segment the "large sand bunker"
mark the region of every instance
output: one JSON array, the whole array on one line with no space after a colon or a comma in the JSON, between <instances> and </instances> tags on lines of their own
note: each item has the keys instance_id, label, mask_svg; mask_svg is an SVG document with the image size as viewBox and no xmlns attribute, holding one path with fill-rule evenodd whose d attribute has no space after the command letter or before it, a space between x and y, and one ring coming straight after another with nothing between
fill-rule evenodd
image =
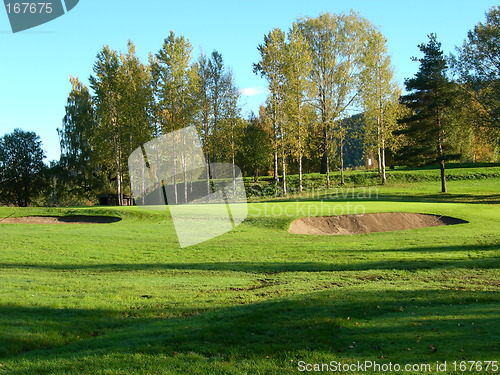
<instances>
[{"instance_id":1,"label":"large sand bunker","mask_svg":"<svg viewBox=\"0 0 500 375\"><path fill-rule=\"evenodd\" d=\"M121 220L119 217L103 216L71 215L73 216L36 216L16 217L12 217L0 218L0 224L94 224L113 223Z\"/></svg>"},{"instance_id":2,"label":"large sand bunker","mask_svg":"<svg viewBox=\"0 0 500 375\"><path fill-rule=\"evenodd\" d=\"M296 234L321 235L347 235L377 232L394 231L446 225L460 224L467 223L467 221L450 217L425 214L397 212L395 213L374 213L359 215L345 215L322 217L306 217L297 219L292 222L289 228L289 233Z\"/></svg>"}]
</instances>

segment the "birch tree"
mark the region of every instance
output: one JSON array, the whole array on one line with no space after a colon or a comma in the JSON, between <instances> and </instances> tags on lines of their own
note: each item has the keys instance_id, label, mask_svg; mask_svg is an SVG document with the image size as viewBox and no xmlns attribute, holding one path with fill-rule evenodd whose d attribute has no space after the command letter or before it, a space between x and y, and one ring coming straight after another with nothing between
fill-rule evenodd
<instances>
[{"instance_id":1,"label":"birch tree","mask_svg":"<svg viewBox=\"0 0 500 375\"><path fill-rule=\"evenodd\" d=\"M98 165L104 173L114 173L114 178L116 182L116 188L118 196L118 205L122 205L123 187L123 175L124 171L123 160L123 130L121 121L119 104L122 94L119 90L124 87L120 82L122 73L120 67L120 58L118 52L109 48L109 46L104 46L97 56L97 60L94 66L94 75L89 78L90 84L95 94L93 98L94 102L97 125L92 138L92 142Z\"/></svg>"},{"instance_id":2,"label":"birch tree","mask_svg":"<svg viewBox=\"0 0 500 375\"><path fill-rule=\"evenodd\" d=\"M367 139L371 140L368 144L372 143L375 147L377 156L379 174L382 184L386 184L386 148L388 140L392 137L392 132L395 128L397 124L397 112L398 100L401 91L394 79L394 70L391 64L391 59L387 52L386 41L378 30L373 30L368 36L367 44L368 46L363 56L364 68L361 75L361 87L360 91L365 118Z\"/></svg>"},{"instance_id":3,"label":"birch tree","mask_svg":"<svg viewBox=\"0 0 500 375\"><path fill-rule=\"evenodd\" d=\"M122 72L121 77L120 113L124 131L124 151L125 155L129 155L135 149L152 138L155 130L152 110L153 106L153 96L151 82L151 73L150 66L142 63L136 55L136 49L133 42L129 40L128 44L127 53L120 55L120 68Z\"/></svg>"},{"instance_id":4,"label":"birch tree","mask_svg":"<svg viewBox=\"0 0 500 375\"><path fill-rule=\"evenodd\" d=\"M273 161L274 167L274 177L276 184L279 179L279 165L281 156L282 182L282 188L283 194L287 194L286 175L286 152L285 139L286 135L284 105L284 89L285 81L284 64L285 42L285 34L280 28L275 28L269 34L265 35L263 44L257 47L262 59L256 64L254 64L254 72L259 74L267 80L270 93L267 100L267 107L271 121L273 132L273 141L274 157Z\"/></svg>"},{"instance_id":5,"label":"birch tree","mask_svg":"<svg viewBox=\"0 0 500 375\"><path fill-rule=\"evenodd\" d=\"M206 182L207 194L212 193L210 165L213 152L213 132L212 109L210 102L211 79L210 70L208 59L204 54L200 54L197 64L198 64L198 85L199 89L198 106L199 110L198 115L197 130L201 140L205 158L206 165L205 169L206 175Z\"/></svg>"},{"instance_id":6,"label":"birch tree","mask_svg":"<svg viewBox=\"0 0 500 375\"><path fill-rule=\"evenodd\" d=\"M156 107L162 133L171 132L195 124L196 116L198 92L198 80L197 65L191 65L191 57L192 47L189 41L183 36L176 37L172 30L165 40L162 47L152 60L152 69L155 82ZM183 173L184 185L184 192L183 197L184 201L188 201L187 170L187 164L186 157L179 148L174 141L172 147L174 156L173 161L174 174L173 179L175 202L176 204L180 202L177 184L177 171L179 163ZM175 155L180 151L179 155Z\"/></svg>"},{"instance_id":7,"label":"birch tree","mask_svg":"<svg viewBox=\"0 0 500 375\"><path fill-rule=\"evenodd\" d=\"M102 177L111 174L110 180L116 181L116 189L118 196L118 204L122 205L122 200L128 181L127 159L130 152L150 139L154 131L154 126L152 118L152 101L151 76L149 66L142 64L136 55L135 46L130 40L127 46L127 52L123 54L104 46L98 55L94 68L94 75L89 78L94 94L92 98L95 116L95 126L88 120L85 136L91 134L87 140L80 139L81 147L85 147L85 142L89 142L92 150L92 165L99 169ZM70 106L67 112L66 120L72 119L71 115L73 110Z\"/></svg>"},{"instance_id":8,"label":"birch tree","mask_svg":"<svg viewBox=\"0 0 500 375\"><path fill-rule=\"evenodd\" d=\"M59 164L64 171L64 179L67 183L71 195L91 198L93 192L96 187L94 173L94 161L91 140L96 126L94 109L90 92L88 87L84 85L77 77L70 77L71 88L72 87L68 97L61 128L57 129L60 141L61 154Z\"/></svg>"},{"instance_id":9,"label":"birch tree","mask_svg":"<svg viewBox=\"0 0 500 375\"><path fill-rule=\"evenodd\" d=\"M306 18L298 20L298 25L301 29L310 47L312 62L311 81L315 86L314 104L318 113L318 117L323 139L320 172L327 175L327 187L330 187L330 160L333 149L333 140L338 139L341 160L340 167L343 173L342 155L343 151L343 138L346 130L342 128L342 118L348 117L346 113L354 103L358 94L359 82L358 78L362 68L362 61L361 57L366 47L366 39L367 31L373 26L366 20L353 11L348 14L333 15L325 12L316 18Z\"/></svg>"},{"instance_id":10,"label":"birch tree","mask_svg":"<svg viewBox=\"0 0 500 375\"><path fill-rule=\"evenodd\" d=\"M231 162L233 166L232 170L233 182L235 175L235 159L239 143L238 138L241 132L240 108L238 103L240 95L235 85L233 75L230 69L225 66L222 55L217 51L213 51L208 58L202 54L198 61L199 95L198 105L199 109L199 131L203 144L207 167L207 189L211 189L209 180L216 171L210 170L216 161L225 162Z\"/></svg>"},{"instance_id":11,"label":"birch tree","mask_svg":"<svg viewBox=\"0 0 500 375\"><path fill-rule=\"evenodd\" d=\"M301 30L294 24L288 34L284 58L284 74L285 78L284 93L284 104L290 137L290 146L291 152L298 162L299 178L299 192L303 191L303 158L306 147L306 143L308 123L311 121L311 113L308 99L311 95L312 87L309 77L311 68L311 54Z\"/></svg>"}]
</instances>

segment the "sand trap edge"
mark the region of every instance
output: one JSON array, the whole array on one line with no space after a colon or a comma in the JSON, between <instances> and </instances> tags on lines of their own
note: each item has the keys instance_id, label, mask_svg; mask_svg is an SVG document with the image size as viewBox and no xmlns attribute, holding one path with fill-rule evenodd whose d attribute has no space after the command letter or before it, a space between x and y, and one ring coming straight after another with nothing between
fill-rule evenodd
<instances>
[{"instance_id":1,"label":"sand trap edge","mask_svg":"<svg viewBox=\"0 0 500 375\"><path fill-rule=\"evenodd\" d=\"M104 224L115 223L121 221L122 219L118 217L108 216L100 216L80 215L58 216L34 216L12 217L0 218L0 224Z\"/></svg>"},{"instance_id":2,"label":"sand trap edge","mask_svg":"<svg viewBox=\"0 0 500 375\"><path fill-rule=\"evenodd\" d=\"M451 217L432 214L413 213L403 212L387 212L385 213L371 213L355 215L321 216L304 217L296 219L290 224L288 232L292 234L323 235L348 235L416 229L446 225L466 224L469 221Z\"/></svg>"}]
</instances>

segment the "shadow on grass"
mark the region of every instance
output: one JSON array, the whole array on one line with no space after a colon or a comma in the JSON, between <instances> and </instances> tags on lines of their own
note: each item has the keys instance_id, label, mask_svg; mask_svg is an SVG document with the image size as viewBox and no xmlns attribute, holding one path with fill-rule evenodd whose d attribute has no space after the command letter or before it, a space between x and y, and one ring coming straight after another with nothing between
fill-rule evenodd
<instances>
[{"instance_id":1,"label":"shadow on grass","mask_svg":"<svg viewBox=\"0 0 500 375\"><path fill-rule=\"evenodd\" d=\"M358 250L332 250L333 253L341 252L346 257L349 253L354 256L365 255L372 253L399 254L407 252L413 254L411 259L392 260L392 259L372 261L360 261L356 259L351 263L333 263L329 261L317 262L264 262L260 261L252 262L233 261L229 262L174 263L120 263L98 264L40 264L18 263L0 263L0 269L18 268L23 269L37 269L53 271L61 271L84 270L108 272L113 271L181 270L222 271L231 271L255 273L300 272L356 271L375 270L409 270L428 269L461 268L493 269L499 267L499 258L493 253L488 257L469 258L465 253L474 251L489 252L496 252L500 250L500 244L491 244L487 245L448 246L434 247L415 247L396 250L391 249L387 250L378 249ZM415 259L415 253L421 253L425 256L430 253L452 253L455 252L464 252L463 259L441 259L437 258Z\"/></svg>"},{"instance_id":2,"label":"shadow on grass","mask_svg":"<svg viewBox=\"0 0 500 375\"><path fill-rule=\"evenodd\" d=\"M237 367L241 360L264 361L270 358L292 368L291 360L330 360L342 358L410 363L414 361L461 360L490 360L495 357L498 339L498 313L495 309L496 295L490 292L469 292L430 290L381 290L377 291L351 290L348 294L338 288L289 298L229 307L186 318L170 319L141 318L137 319L123 318L120 311L36 308L16 306L0 306L0 338L4 368L11 374L24 374L28 365L30 373L66 373L75 367L86 370L93 370L116 366L123 369L131 362L113 363L112 356L135 356L146 355L175 361L177 357L196 355L196 362L224 362ZM152 359L151 369L156 369Z\"/></svg>"}]
</instances>

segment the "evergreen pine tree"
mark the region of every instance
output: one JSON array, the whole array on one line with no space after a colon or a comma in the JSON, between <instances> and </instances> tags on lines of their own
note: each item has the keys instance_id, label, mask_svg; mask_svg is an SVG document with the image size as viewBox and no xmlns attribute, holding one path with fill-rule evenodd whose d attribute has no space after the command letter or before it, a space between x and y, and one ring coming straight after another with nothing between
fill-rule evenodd
<instances>
[{"instance_id":1,"label":"evergreen pine tree","mask_svg":"<svg viewBox=\"0 0 500 375\"><path fill-rule=\"evenodd\" d=\"M406 90L410 93L401 97L401 102L412 111L410 116L398 120L407 126L398 132L404 134L408 137L409 143L401 151L400 158L404 158L412 164L417 165L439 163L441 175L441 191L446 193L445 161L458 157L451 154L451 146L446 141L447 130L452 124L447 118L447 112L452 106L454 95L453 86L446 74L448 67L439 43L435 34L430 34L428 43L418 46L424 55L421 59L413 59L420 62L419 70L414 77L405 81Z\"/></svg>"}]
</instances>

